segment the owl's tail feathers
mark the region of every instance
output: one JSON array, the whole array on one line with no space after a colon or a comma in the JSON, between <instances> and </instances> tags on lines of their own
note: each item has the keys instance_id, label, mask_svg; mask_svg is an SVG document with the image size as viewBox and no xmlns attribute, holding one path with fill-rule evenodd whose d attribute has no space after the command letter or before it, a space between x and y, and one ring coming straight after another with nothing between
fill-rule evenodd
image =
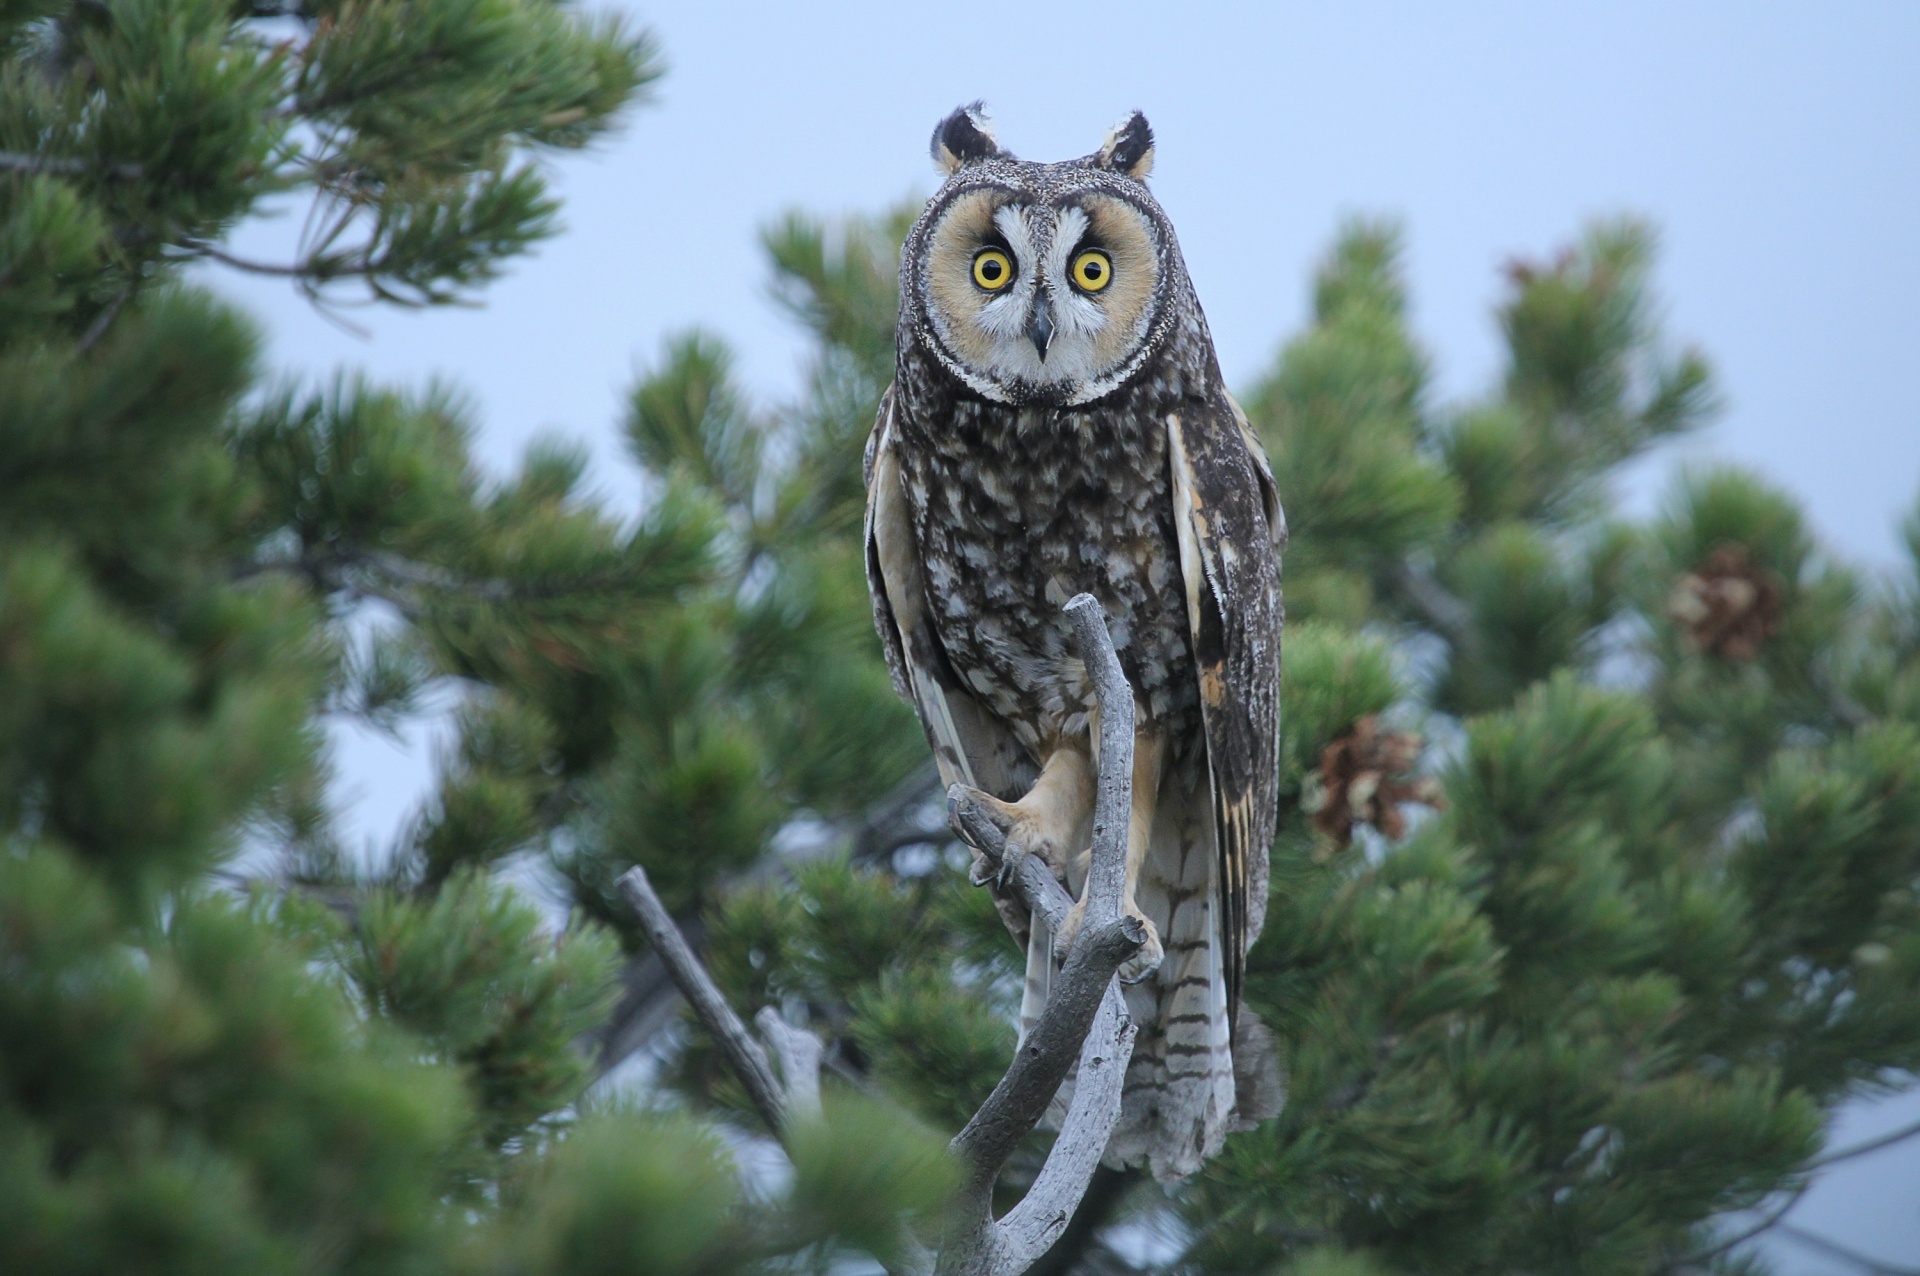
<instances>
[{"instance_id":1,"label":"owl's tail feathers","mask_svg":"<svg viewBox=\"0 0 1920 1276\"><path fill-rule=\"evenodd\" d=\"M1192 1175L1219 1150L1228 1132L1248 1128L1277 1114L1284 1101L1283 1073L1274 1037L1264 1022L1243 1003L1235 1035L1229 1031L1211 799L1203 780L1188 787L1172 782L1162 787L1149 849L1137 887L1136 901L1160 931L1166 956L1155 976L1123 988L1128 1011L1139 1030L1122 1097L1122 1112L1102 1160L1113 1169L1145 1166L1164 1184ZM1036 920L1029 938L1021 1012L1023 1042L1045 1005L1057 967L1045 923ZM1049 1109L1048 1122L1056 1127L1072 1097L1071 1076Z\"/></svg>"},{"instance_id":2,"label":"owl's tail feathers","mask_svg":"<svg viewBox=\"0 0 1920 1276\"><path fill-rule=\"evenodd\" d=\"M1239 1042L1229 1030L1225 964L1213 810L1207 778L1176 773L1163 782L1149 846L1138 884L1136 902L1161 931L1166 957L1154 978L1126 989L1129 1010L1140 1028L1123 1098L1121 1122L1109 1144L1105 1160L1112 1167L1145 1166L1164 1184L1189 1176L1217 1152L1230 1130L1246 1127L1278 1110L1281 1085L1271 1033L1242 1007Z\"/></svg>"}]
</instances>

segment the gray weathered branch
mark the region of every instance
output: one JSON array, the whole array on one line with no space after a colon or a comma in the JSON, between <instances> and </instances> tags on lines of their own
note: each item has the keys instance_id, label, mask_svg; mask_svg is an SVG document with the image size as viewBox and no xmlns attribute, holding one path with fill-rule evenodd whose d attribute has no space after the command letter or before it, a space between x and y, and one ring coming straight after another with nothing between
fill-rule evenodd
<instances>
[{"instance_id":1,"label":"gray weathered branch","mask_svg":"<svg viewBox=\"0 0 1920 1276\"><path fill-rule=\"evenodd\" d=\"M643 868L635 866L619 879L619 890L638 916L654 948L672 974L681 991L714 1038L764 1121L776 1133L785 1127L788 1115L784 1096L766 1054L752 1037L686 942L652 886Z\"/></svg>"},{"instance_id":2,"label":"gray weathered branch","mask_svg":"<svg viewBox=\"0 0 1920 1276\"><path fill-rule=\"evenodd\" d=\"M71 176L102 174L124 181L139 180L144 174L140 166L127 163L108 163L80 157L63 157L5 151L0 151L0 171Z\"/></svg>"},{"instance_id":3,"label":"gray weathered branch","mask_svg":"<svg viewBox=\"0 0 1920 1276\"><path fill-rule=\"evenodd\" d=\"M790 1118L806 1119L821 1116L820 1070L824 1054L824 1045L814 1033L790 1025L776 1009L768 1005L756 1015L755 1021L779 1062L784 1108Z\"/></svg>"},{"instance_id":4,"label":"gray weathered branch","mask_svg":"<svg viewBox=\"0 0 1920 1276\"><path fill-rule=\"evenodd\" d=\"M1124 1080L1138 1028L1128 1018L1118 984L1110 979L1080 1057L1073 1098L1051 1153L1024 1198L998 1222L1006 1271L1024 1271L1045 1254L1064 1233L1099 1166L1108 1141L1120 1115Z\"/></svg>"},{"instance_id":5,"label":"gray weathered branch","mask_svg":"<svg viewBox=\"0 0 1920 1276\"><path fill-rule=\"evenodd\" d=\"M1049 1000L1005 1076L952 1145L965 1164L966 1177L937 1261L940 1276L1015 1276L1028 1268L1064 1230L1083 1197L1120 1115L1121 1093L1136 1031L1127 1017L1115 973L1146 939L1142 924L1122 912L1134 745L1134 702L1097 601L1082 593L1065 608L1098 705L1099 764L1085 917L1049 993ZM1073 1101L1046 1162L1026 1196L1004 1219L992 1219L992 1189L1008 1158L1043 1116L1076 1059L1079 1066ZM1011 882L1032 914L1055 930L1072 903L1039 856L1020 856ZM1005 852L1005 838L959 785L948 794L954 828L997 868Z\"/></svg>"},{"instance_id":6,"label":"gray weathered branch","mask_svg":"<svg viewBox=\"0 0 1920 1276\"><path fill-rule=\"evenodd\" d=\"M671 1022L683 1001L675 982L657 955L649 951L630 958L620 976L622 995L609 1020L581 1038L579 1047L589 1055L596 1080L602 1078L646 1046ZM897 784L893 790L846 827L844 840L851 843L850 854L855 863L877 860L898 846L933 841L920 810L938 795L938 771L930 761ZM736 878L735 886L775 879L790 881L796 867L832 850L841 839L828 839L815 844L779 849ZM697 916L683 922L682 933L697 955L705 948L705 927ZM830 1057L827 1067L837 1066Z\"/></svg>"},{"instance_id":7,"label":"gray weathered branch","mask_svg":"<svg viewBox=\"0 0 1920 1276\"><path fill-rule=\"evenodd\" d=\"M1123 1085L1136 1033L1126 1011L1115 972L1145 942L1145 927L1122 910L1133 760L1134 703L1097 601L1080 594L1066 608L1098 702L1099 768L1086 912L1043 1011L998 1085L951 1145L963 1165L963 1183L937 1257L907 1236L900 1271L911 1276L1019 1276L1058 1239L1079 1206L1120 1116ZM812 1033L793 1027L770 1007L756 1018L780 1065L778 1079L769 1058L722 996L638 866L619 879L621 894L632 904L662 963L717 1043L770 1128L782 1134L792 1118L818 1112L822 1044ZM1009 1157L1037 1125L1077 1062L1074 1094L1054 1145L1027 1196L1001 1220L992 1217L992 1190ZM1010 882L1037 921L1057 930L1073 902L1039 856L1020 856ZM958 785L949 795L951 823L997 868L1005 857L1005 838Z\"/></svg>"}]
</instances>

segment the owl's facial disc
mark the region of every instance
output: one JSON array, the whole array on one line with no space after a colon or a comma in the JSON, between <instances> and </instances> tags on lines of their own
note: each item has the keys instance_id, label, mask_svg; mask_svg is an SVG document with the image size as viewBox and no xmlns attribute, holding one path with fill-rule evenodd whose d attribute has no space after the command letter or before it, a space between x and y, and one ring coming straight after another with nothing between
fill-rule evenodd
<instances>
[{"instance_id":1,"label":"owl's facial disc","mask_svg":"<svg viewBox=\"0 0 1920 1276\"><path fill-rule=\"evenodd\" d=\"M1088 402L1112 391L1135 366L1152 324L1161 270L1159 242L1150 219L1130 202L1103 191L1079 191L1046 203L1004 189L982 188L957 196L933 230L925 263L929 319L954 371L979 393L1002 402L1070 404Z\"/></svg>"}]
</instances>

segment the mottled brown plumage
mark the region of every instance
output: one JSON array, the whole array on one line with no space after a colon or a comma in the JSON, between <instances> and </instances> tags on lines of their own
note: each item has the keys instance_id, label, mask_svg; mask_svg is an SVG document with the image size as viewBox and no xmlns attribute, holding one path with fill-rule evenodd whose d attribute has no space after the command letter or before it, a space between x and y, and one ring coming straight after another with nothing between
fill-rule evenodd
<instances>
[{"instance_id":1,"label":"mottled brown plumage","mask_svg":"<svg viewBox=\"0 0 1920 1276\"><path fill-rule=\"evenodd\" d=\"M916 223L903 252L897 373L868 448L868 557L876 620L899 691L918 708L946 779L981 790L1019 848L1042 855L1079 891L1091 798L1093 698L1060 608L1081 590L1101 600L1139 709L1127 900L1156 936L1128 969L1130 1007L1142 1030L1110 1163L1148 1164L1164 1179L1192 1172L1233 1123L1263 1116L1250 1083L1264 1037L1237 1014L1246 950L1262 926L1276 793L1282 518L1266 460L1226 389L1171 227L1144 184L1153 135L1135 114L1093 156L1063 164L1025 164L1000 151L975 110L963 108L937 129L933 151L950 176ZM1045 994L1051 955L1045 935L1029 946L1029 1013Z\"/></svg>"}]
</instances>

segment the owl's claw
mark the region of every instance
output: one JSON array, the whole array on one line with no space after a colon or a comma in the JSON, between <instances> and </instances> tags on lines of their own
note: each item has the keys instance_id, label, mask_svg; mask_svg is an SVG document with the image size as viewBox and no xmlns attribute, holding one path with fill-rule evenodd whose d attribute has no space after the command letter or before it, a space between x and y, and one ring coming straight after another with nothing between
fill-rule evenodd
<instances>
[{"instance_id":1,"label":"owl's claw","mask_svg":"<svg viewBox=\"0 0 1920 1276\"><path fill-rule=\"evenodd\" d=\"M1138 951L1119 966L1116 973L1123 984L1134 984L1144 981L1157 972L1164 958L1164 950L1155 925L1136 907L1128 903L1125 912L1144 928L1145 939ZM1065 959L1084 921L1087 900L1084 896L1073 904L1053 938L1054 957L1058 960Z\"/></svg>"},{"instance_id":2,"label":"owl's claw","mask_svg":"<svg viewBox=\"0 0 1920 1276\"><path fill-rule=\"evenodd\" d=\"M1018 841L1009 840L1004 843L1004 848L995 882L996 889L1006 891L1012 888L1021 862L1029 854Z\"/></svg>"},{"instance_id":3,"label":"owl's claw","mask_svg":"<svg viewBox=\"0 0 1920 1276\"><path fill-rule=\"evenodd\" d=\"M1004 885L1007 879L1009 861L1020 852L993 818L990 807L982 799L987 796L968 786L956 783L948 789L948 818L951 829L965 843L975 851L975 858L969 872L969 880L977 886L990 884Z\"/></svg>"},{"instance_id":4,"label":"owl's claw","mask_svg":"<svg viewBox=\"0 0 1920 1276\"><path fill-rule=\"evenodd\" d=\"M1036 853L1060 881L1065 879L1064 858L1048 828L1017 804L1005 802L964 784L953 784L948 791L948 822L957 836L977 853L968 877L976 885L992 885L1003 892L1010 889L1024 859Z\"/></svg>"},{"instance_id":5,"label":"owl's claw","mask_svg":"<svg viewBox=\"0 0 1920 1276\"><path fill-rule=\"evenodd\" d=\"M1136 910L1130 908L1129 913L1142 923L1146 932L1145 941L1137 952L1120 965L1116 973L1121 983L1130 985L1142 982L1155 974L1162 963L1164 955L1163 946L1153 923Z\"/></svg>"}]
</instances>

